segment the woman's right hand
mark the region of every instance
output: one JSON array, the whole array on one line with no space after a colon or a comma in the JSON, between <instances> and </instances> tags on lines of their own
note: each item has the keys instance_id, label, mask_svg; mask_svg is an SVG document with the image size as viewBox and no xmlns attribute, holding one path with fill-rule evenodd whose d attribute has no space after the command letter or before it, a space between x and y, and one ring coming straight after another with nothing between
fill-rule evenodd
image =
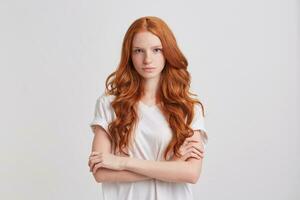
<instances>
[{"instance_id":1,"label":"woman's right hand","mask_svg":"<svg viewBox=\"0 0 300 200\"><path fill-rule=\"evenodd\" d=\"M204 157L204 147L202 143L202 141L195 140L190 138L186 138L186 139L179 149L179 153L181 154L181 157L177 157L176 155L173 156L171 160L180 160L184 161L188 159L189 158L203 159Z\"/></svg>"}]
</instances>

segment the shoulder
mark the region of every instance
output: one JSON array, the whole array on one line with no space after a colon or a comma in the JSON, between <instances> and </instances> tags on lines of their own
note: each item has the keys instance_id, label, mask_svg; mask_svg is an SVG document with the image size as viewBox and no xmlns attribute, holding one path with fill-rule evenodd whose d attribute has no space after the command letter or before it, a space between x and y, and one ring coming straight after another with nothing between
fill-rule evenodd
<instances>
[{"instance_id":1,"label":"shoulder","mask_svg":"<svg viewBox=\"0 0 300 200\"><path fill-rule=\"evenodd\" d=\"M113 108L111 104L115 97L114 95L111 95L103 93L101 95L97 97L96 104L96 110L103 113L103 114L107 116L111 116L115 115L114 109Z\"/></svg>"},{"instance_id":2,"label":"shoulder","mask_svg":"<svg viewBox=\"0 0 300 200\"><path fill-rule=\"evenodd\" d=\"M98 102L105 105L110 105L113 100L114 100L115 96L113 95L105 94L105 92L103 92L99 97L98 95L97 102Z\"/></svg>"},{"instance_id":3,"label":"shoulder","mask_svg":"<svg viewBox=\"0 0 300 200\"><path fill-rule=\"evenodd\" d=\"M195 90L190 89L190 93L191 95L190 97L195 100L199 102L194 103L193 107L194 111L194 112L196 115L201 114L203 118L205 115L205 110L204 106L205 107L203 102L198 93L196 92L195 91Z\"/></svg>"},{"instance_id":4,"label":"shoulder","mask_svg":"<svg viewBox=\"0 0 300 200\"><path fill-rule=\"evenodd\" d=\"M191 127L194 131L197 134L194 134L194 137L196 137L199 139L200 136L201 138L204 143L204 145L206 145L208 141L207 130L206 131L205 119L206 113L205 115L205 110L203 102L201 101L199 97L195 98L194 99L200 102L199 104L198 102L194 104L194 114L193 119L191 123Z\"/></svg>"},{"instance_id":5,"label":"shoulder","mask_svg":"<svg viewBox=\"0 0 300 200\"><path fill-rule=\"evenodd\" d=\"M197 115L195 116L202 115L199 117L204 117L205 116L203 103L200 101L200 103L195 103L193 108L194 110L194 115Z\"/></svg>"}]
</instances>

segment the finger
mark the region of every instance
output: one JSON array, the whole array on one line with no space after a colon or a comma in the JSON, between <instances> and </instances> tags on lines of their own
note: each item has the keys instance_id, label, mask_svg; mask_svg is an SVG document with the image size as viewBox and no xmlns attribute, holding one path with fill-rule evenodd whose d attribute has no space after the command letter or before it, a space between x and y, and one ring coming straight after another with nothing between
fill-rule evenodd
<instances>
[{"instance_id":1,"label":"finger","mask_svg":"<svg viewBox=\"0 0 300 200\"><path fill-rule=\"evenodd\" d=\"M188 159L189 155L188 154L184 154L180 159L184 161Z\"/></svg>"},{"instance_id":2,"label":"finger","mask_svg":"<svg viewBox=\"0 0 300 200\"><path fill-rule=\"evenodd\" d=\"M93 170L93 174L96 173L97 169L99 169L102 165L102 163L98 163L93 167L92 172Z\"/></svg>"},{"instance_id":3,"label":"finger","mask_svg":"<svg viewBox=\"0 0 300 200\"><path fill-rule=\"evenodd\" d=\"M101 159L97 158L99 159L95 159L90 161L90 165L88 166L90 166L90 170L93 169L94 165L101 162Z\"/></svg>"},{"instance_id":4,"label":"finger","mask_svg":"<svg viewBox=\"0 0 300 200\"><path fill-rule=\"evenodd\" d=\"M186 147L189 143L189 142L185 140L181 146L180 146L179 150L181 150L185 151Z\"/></svg>"},{"instance_id":5,"label":"finger","mask_svg":"<svg viewBox=\"0 0 300 200\"><path fill-rule=\"evenodd\" d=\"M197 155L195 156L199 159L204 157L203 153L199 153L198 151L194 149L191 149L186 153L191 156L192 155Z\"/></svg>"},{"instance_id":6,"label":"finger","mask_svg":"<svg viewBox=\"0 0 300 200\"><path fill-rule=\"evenodd\" d=\"M189 137L185 139L187 142L199 142L200 140L201 139L196 139L192 137Z\"/></svg>"},{"instance_id":7,"label":"finger","mask_svg":"<svg viewBox=\"0 0 300 200\"><path fill-rule=\"evenodd\" d=\"M204 151L202 151L195 147L195 144L192 144L186 147L181 147L179 150L180 156L181 154L180 160L185 160L189 158L191 153L192 152L198 156L195 156L195 158L199 159L204 157Z\"/></svg>"},{"instance_id":8,"label":"finger","mask_svg":"<svg viewBox=\"0 0 300 200\"><path fill-rule=\"evenodd\" d=\"M90 160L90 164L92 164L96 162L101 162L102 158L96 157L91 159Z\"/></svg>"},{"instance_id":9,"label":"finger","mask_svg":"<svg viewBox=\"0 0 300 200\"><path fill-rule=\"evenodd\" d=\"M99 152L94 151L92 152L91 153L89 157L95 156L101 153Z\"/></svg>"},{"instance_id":10,"label":"finger","mask_svg":"<svg viewBox=\"0 0 300 200\"><path fill-rule=\"evenodd\" d=\"M195 158L199 160L201 157L200 155L192 151L192 152L189 153L189 157L191 158Z\"/></svg>"},{"instance_id":11,"label":"finger","mask_svg":"<svg viewBox=\"0 0 300 200\"><path fill-rule=\"evenodd\" d=\"M184 148L179 151L179 152L181 156L185 155L186 154L191 150L187 148Z\"/></svg>"},{"instance_id":12,"label":"finger","mask_svg":"<svg viewBox=\"0 0 300 200\"><path fill-rule=\"evenodd\" d=\"M204 151L204 149L203 142L201 141L197 141L199 142L191 142L185 147L189 147L193 146L200 150L200 151Z\"/></svg>"},{"instance_id":13,"label":"finger","mask_svg":"<svg viewBox=\"0 0 300 200\"><path fill-rule=\"evenodd\" d=\"M176 155L173 156L173 160L180 160L185 161L186 158L183 156L187 156L185 155L186 153L185 149L183 152L183 150L179 150L179 152L180 156L176 156Z\"/></svg>"},{"instance_id":14,"label":"finger","mask_svg":"<svg viewBox=\"0 0 300 200\"><path fill-rule=\"evenodd\" d=\"M89 158L90 157L96 156L101 154L101 152L95 151L94 151L90 154Z\"/></svg>"},{"instance_id":15,"label":"finger","mask_svg":"<svg viewBox=\"0 0 300 200\"><path fill-rule=\"evenodd\" d=\"M204 153L204 148L202 148L202 146L194 144L191 144L189 145L185 148L189 149L193 148L198 151L200 152L198 153Z\"/></svg>"},{"instance_id":16,"label":"finger","mask_svg":"<svg viewBox=\"0 0 300 200\"><path fill-rule=\"evenodd\" d=\"M100 155L93 155L95 156L91 156L90 155L89 160L95 159L100 157Z\"/></svg>"},{"instance_id":17,"label":"finger","mask_svg":"<svg viewBox=\"0 0 300 200\"><path fill-rule=\"evenodd\" d=\"M190 144L189 146L185 147L180 150L180 154L183 155L193 150L197 151L199 154L204 154L204 150L203 152L202 149L198 146L200 145Z\"/></svg>"},{"instance_id":18,"label":"finger","mask_svg":"<svg viewBox=\"0 0 300 200\"><path fill-rule=\"evenodd\" d=\"M96 163L91 169L91 171L94 173L92 174L96 173L97 169L99 169L101 167L101 163Z\"/></svg>"},{"instance_id":19,"label":"finger","mask_svg":"<svg viewBox=\"0 0 300 200\"><path fill-rule=\"evenodd\" d=\"M198 151L193 148L192 151L193 153L198 155L199 157L203 157L204 155L204 154Z\"/></svg>"},{"instance_id":20,"label":"finger","mask_svg":"<svg viewBox=\"0 0 300 200\"><path fill-rule=\"evenodd\" d=\"M97 158L101 158L102 157L102 153L97 153L99 154L92 155L88 158L91 159L89 160Z\"/></svg>"},{"instance_id":21,"label":"finger","mask_svg":"<svg viewBox=\"0 0 300 200\"><path fill-rule=\"evenodd\" d=\"M186 153L183 157L184 160L186 160L190 158L194 158L199 159L201 158L196 154L193 153L193 152L190 152Z\"/></svg>"},{"instance_id":22,"label":"finger","mask_svg":"<svg viewBox=\"0 0 300 200\"><path fill-rule=\"evenodd\" d=\"M99 154L99 152L93 151L93 153L92 151L90 155L95 155Z\"/></svg>"}]
</instances>

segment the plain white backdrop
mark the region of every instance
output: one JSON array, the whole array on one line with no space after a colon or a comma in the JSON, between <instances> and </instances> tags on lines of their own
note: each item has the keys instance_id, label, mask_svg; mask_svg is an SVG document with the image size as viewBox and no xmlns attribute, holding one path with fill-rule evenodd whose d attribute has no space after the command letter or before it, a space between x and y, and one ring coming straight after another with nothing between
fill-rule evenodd
<instances>
[{"instance_id":1,"label":"plain white backdrop","mask_svg":"<svg viewBox=\"0 0 300 200\"><path fill-rule=\"evenodd\" d=\"M180 47L189 62L189 70L192 76L192 87L202 100L206 109L206 126L209 138L201 176L197 184L193 185L195 199L212 200L221 199L242 200L280 200L284 199L295 200L300 199L300 163L299 158L300 146L300 54L299 1L292 0L214 1L148 1L42 0L1 0L0 5L0 87L1 94L0 115L1 124L0 165L0 198L6 200L101 199L101 184L97 184L89 171L88 162L93 134L88 124L92 120L96 99L104 90L105 79L118 65L123 37L130 24L139 17L151 15L164 19L173 31Z\"/></svg>"}]
</instances>

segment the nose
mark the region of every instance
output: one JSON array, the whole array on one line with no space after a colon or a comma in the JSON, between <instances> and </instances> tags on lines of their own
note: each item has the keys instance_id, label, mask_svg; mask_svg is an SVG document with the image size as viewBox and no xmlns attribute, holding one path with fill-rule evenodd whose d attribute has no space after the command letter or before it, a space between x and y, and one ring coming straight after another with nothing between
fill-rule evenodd
<instances>
[{"instance_id":1,"label":"nose","mask_svg":"<svg viewBox=\"0 0 300 200\"><path fill-rule=\"evenodd\" d=\"M145 53L144 62L145 64L150 63L151 63L152 59L151 57L151 53L147 52Z\"/></svg>"}]
</instances>

